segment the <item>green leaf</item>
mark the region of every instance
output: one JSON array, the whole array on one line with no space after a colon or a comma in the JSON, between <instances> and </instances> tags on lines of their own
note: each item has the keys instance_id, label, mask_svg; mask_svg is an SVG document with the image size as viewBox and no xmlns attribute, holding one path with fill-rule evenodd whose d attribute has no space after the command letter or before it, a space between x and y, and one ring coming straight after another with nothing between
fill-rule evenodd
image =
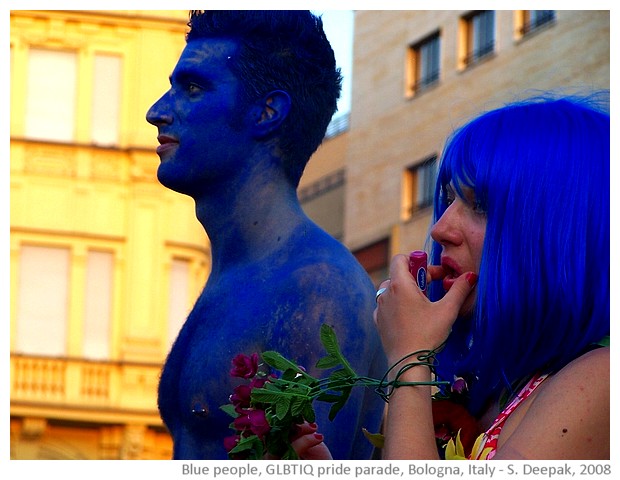
<instances>
[{"instance_id":1,"label":"green leaf","mask_svg":"<svg viewBox=\"0 0 620 480\"><path fill-rule=\"evenodd\" d=\"M262 459L264 454L264 450L262 441L255 435L252 435L248 437L243 437L235 447L229 451L229 455L237 453L245 452L249 450L253 452L249 457L249 459Z\"/></svg>"},{"instance_id":2,"label":"green leaf","mask_svg":"<svg viewBox=\"0 0 620 480\"><path fill-rule=\"evenodd\" d=\"M290 368L283 372L283 373L281 377L282 380L291 381L295 380L298 376L302 375L296 370Z\"/></svg>"},{"instance_id":3,"label":"green leaf","mask_svg":"<svg viewBox=\"0 0 620 480\"><path fill-rule=\"evenodd\" d=\"M311 402L309 402L304 404L303 416L305 420L309 422L310 423L314 423L316 419L316 415L313 406Z\"/></svg>"},{"instance_id":4,"label":"green leaf","mask_svg":"<svg viewBox=\"0 0 620 480\"><path fill-rule=\"evenodd\" d=\"M362 429L363 433L368 441L375 447L378 448L383 448L384 446L385 439L383 434L379 433L374 433L376 434L370 433L367 429L363 428Z\"/></svg>"},{"instance_id":5,"label":"green leaf","mask_svg":"<svg viewBox=\"0 0 620 480\"><path fill-rule=\"evenodd\" d=\"M341 395L334 394L326 392L322 392L322 393L318 395L316 399L323 402L328 403L333 403L339 400L341 396Z\"/></svg>"},{"instance_id":6,"label":"green leaf","mask_svg":"<svg viewBox=\"0 0 620 480\"><path fill-rule=\"evenodd\" d=\"M296 372L296 374L300 374L308 378L315 380L312 376L308 374L303 370L299 366L293 362L287 359L277 352L273 351L266 351L261 354L263 361L273 368L280 371L285 372L290 369Z\"/></svg>"},{"instance_id":7,"label":"green leaf","mask_svg":"<svg viewBox=\"0 0 620 480\"><path fill-rule=\"evenodd\" d=\"M342 389L342 394L339 400L333 404L330 410L328 417L330 421L333 421L336 416L339 412L345 405L351 393L352 387Z\"/></svg>"},{"instance_id":8,"label":"green leaf","mask_svg":"<svg viewBox=\"0 0 620 480\"><path fill-rule=\"evenodd\" d=\"M287 359L277 352L273 351L266 351L261 354L262 359L271 367L284 372L289 369L292 369L300 373L304 373L296 364Z\"/></svg>"},{"instance_id":9,"label":"green leaf","mask_svg":"<svg viewBox=\"0 0 620 480\"><path fill-rule=\"evenodd\" d=\"M600 341L595 343L595 345L601 346L604 347L610 347L610 336L608 335L606 336L604 336Z\"/></svg>"},{"instance_id":10,"label":"green leaf","mask_svg":"<svg viewBox=\"0 0 620 480\"><path fill-rule=\"evenodd\" d=\"M298 385L303 386L307 388L311 388L318 384L318 380L313 377L312 377L308 375L304 376L298 377L294 380Z\"/></svg>"},{"instance_id":11,"label":"green leaf","mask_svg":"<svg viewBox=\"0 0 620 480\"><path fill-rule=\"evenodd\" d=\"M235 406L231 404L228 404L220 406L220 409L230 416L234 418L236 418L240 415L235 411Z\"/></svg>"},{"instance_id":12,"label":"green leaf","mask_svg":"<svg viewBox=\"0 0 620 480\"><path fill-rule=\"evenodd\" d=\"M352 377L350 373L343 369L339 369L334 371L330 374L329 379L330 383L332 382L336 382L343 383L349 380L352 380Z\"/></svg>"},{"instance_id":13,"label":"green leaf","mask_svg":"<svg viewBox=\"0 0 620 480\"><path fill-rule=\"evenodd\" d=\"M306 404L311 403L310 399L305 399L298 397L291 402L291 413L293 416L297 416L302 415L306 407Z\"/></svg>"},{"instance_id":14,"label":"green leaf","mask_svg":"<svg viewBox=\"0 0 620 480\"><path fill-rule=\"evenodd\" d=\"M349 372L353 376L357 375L341 352L335 332L333 328L326 324L322 324L320 330L320 338L323 345L328 354L333 357L338 359L340 364L342 364L343 368Z\"/></svg>"},{"instance_id":15,"label":"green leaf","mask_svg":"<svg viewBox=\"0 0 620 480\"><path fill-rule=\"evenodd\" d=\"M289 428L284 429L277 426L274 426L270 431L268 435L264 438L266 449L274 458L282 458L290 447L289 436Z\"/></svg>"},{"instance_id":16,"label":"green leaf","mask_svg":"<svg viewBox=\"0 0 620 480\"><path fill-rule=\"evenodd\" d=\"M289 395L288 393L280 391L273 391L262 388L254 388L251 393L251 398L252 402L259 403L276 403L280 401L280 399Z\"/></svg>"},{"instance_id":17,"label":"green leaf","mask_svg":"<svg viewBox=\"0 0 620 480\"><path fill-rule=\"evenodd\" d=\"M235 447L229 451L231 453L237 453L254 448L256 440L259 440L256 435L252 435L247 437L242 437Z\"/></svg>"},{"instance_id":18,"label":"green leaf","mask_svg":"<svg viewBox=\"0 0 620 480\"><path fill-rule=\"evenodd\" d=\"M316 364L316 367L320 369L326 369L333 368L339 365L340 365L340 360L337 358L331 355L329 355L318 360Z\"/></svg>"},{"instance_id":19,"label":"green leaf","mask_svg":"<svg viewBox=\"0 0 620 480\"><path fill-rule=\"evenodd\" d=\"M279 420L283 420L289 412L291 404L291 397L285 396L281 396L275 405L276 409L276 416Z\"/></svg>"},{"instance_id":20,"label":"green leaf","mask_svg":"<svg viewBox=\"0 0 620 480\"><path fill-rule=\"evenodd\" d=\"M320 339L326 351L329 355L337 358L341 356L341 354L334 328L326 324L322 324L320 330Z\"/></svg>"},{"instance_id":21,"label":"green leaf","mask_svg":"<svg viewBox=\"0 0 620 480\"><path fill-rule=\"evenodd\" d=\"M289 445L286 451L282 456L281 459L284 460L299 460L299 457L295 450Z\"/></svg>"}]
</instances>

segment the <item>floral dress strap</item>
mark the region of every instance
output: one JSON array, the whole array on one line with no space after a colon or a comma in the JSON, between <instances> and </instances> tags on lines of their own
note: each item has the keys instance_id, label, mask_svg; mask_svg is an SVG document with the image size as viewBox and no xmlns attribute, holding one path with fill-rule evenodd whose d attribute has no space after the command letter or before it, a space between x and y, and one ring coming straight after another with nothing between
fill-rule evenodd
<instances>
[{"instance_id":1,"label":"floral dress strap","mask_svg":"<svg viewBox=\"0 0 620 480\"><path fill-rule=\"evenodd\" d=\"M473 460L482 459L490 460L495 456L497 448L498 439L506 420L519 405L548 377L548 374L534 376L522 389L517 395L502 411L495 420L490 428L477 439L475 443L469 458Z\"/></svg>"}]
</instances>

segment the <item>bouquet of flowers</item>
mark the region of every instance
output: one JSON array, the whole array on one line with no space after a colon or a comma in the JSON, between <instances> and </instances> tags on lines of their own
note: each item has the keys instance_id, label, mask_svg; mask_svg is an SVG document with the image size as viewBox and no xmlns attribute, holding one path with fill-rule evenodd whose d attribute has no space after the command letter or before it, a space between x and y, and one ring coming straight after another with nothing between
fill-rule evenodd
<instances>
[{"instance_id":1,"label":"bouquet of flowers","mask_svg":"<svg viewBox=\"0 0 620 480\"><path fill-rule=\"evenodd\" d=\"M346 403L354 386L374 387L376 392L387 402L392 391L398 386L413 384L398 381L400 373L416 365L425 365L433 369L434 351L414 352L417 361L405 364L397 374L396 379L390 382L386 380L391 368L381 380L358 376L341 352L335 332L331 326L323 324L320 331L320 340L327 354L317 362L316 367L324 370L333 369L326 378L316 378L306 372L304 368L287 359L275 351L265 351L260 356L256 353L249 355L239 354L232 361L231 377L244 378L247 382L237 386L230 397L230 403L220 407L233 418L231 426L235 433L223 440L230 459L262 459L270 456L283 459L299 459L291 444L298 424L315 422L314 400L332 404L328 418L333 420ZM459 433L447 412L442 416L438 409L439 418L436 422L436 436L441 449L456 437L457 445L460 440ZM468 444L472 424L463 407L459 412L462 416L458 424L466 424L465 435ZM377 447L382 447L382 436L364 431L368 440ZM432 381L424 385L445 386L450 382ZM450 400L438 392L435 399L445 401ZM282 372L280 376L273 374L273 370Z\"/></svg>"},{"instance_id":2,"label":"bouquet of flowers","mask_svg":"<svg viewBox=\"0 0 620 480\"><path fill-rule=\"evenodd\" d=\"M237 386L230 398L231 403L220 407L234 419L231 426L237 433L224 440L230 458L260 459L269 454L281 459L298 459L297 455L289 443L296 426L306 421L312 423L315 419L313 400L332 403L328 419L332 420L344 406L355 384L368 386L377 384L376 380L358 376L341 353L333 328L323 323L320 332L320 339L327 353L315 366L320 369L334 369L327 378L319 379L310 375L301 367L274 351L263 352L260 357L265 364L259 364L259 355L255 353L250 356L239 354L233 360L232 376L247 379L248 383ZM283 373L279 377L262 370L263 365Z\"/></svg>"}]
</instances>

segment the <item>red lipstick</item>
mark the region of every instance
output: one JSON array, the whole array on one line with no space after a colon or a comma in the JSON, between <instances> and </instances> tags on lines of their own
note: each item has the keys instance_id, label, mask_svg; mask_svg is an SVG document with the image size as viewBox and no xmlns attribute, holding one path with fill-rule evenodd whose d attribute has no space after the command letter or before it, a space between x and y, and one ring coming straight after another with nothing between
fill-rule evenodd
<instances>
[{"instance_id":1,"label":"red lipstick","mask_svg":"<svg viewBox=\"0 0 620 480\"><path fill-rule=\"evenodd\" d=\"M452 286L456 280L461 274L462 269L456 262L449 257L442 257L441 262L442 267L446 273L445 277L443 279L442 284L445 291L449 291Z\"/></svg>"}]
</instances>

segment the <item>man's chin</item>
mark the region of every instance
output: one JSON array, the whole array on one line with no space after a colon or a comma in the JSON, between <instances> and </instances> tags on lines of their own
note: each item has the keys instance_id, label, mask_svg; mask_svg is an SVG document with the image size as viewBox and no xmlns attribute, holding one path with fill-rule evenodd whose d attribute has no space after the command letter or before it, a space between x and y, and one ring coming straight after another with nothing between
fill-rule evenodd
<instances>
[{"instance_id":1,"label":"man's chin","mask_svg":"<svg viewBox=\"0 0 620 480\"><path fill-rule=\"evenodd\" d=\"M160 184L169 189L175 192L191 196L191 189L185 180L175 175L171 175L165 171L166 169L163 163L161 163L157 171L157 178Z\"/></svg>"}]
</instances>

